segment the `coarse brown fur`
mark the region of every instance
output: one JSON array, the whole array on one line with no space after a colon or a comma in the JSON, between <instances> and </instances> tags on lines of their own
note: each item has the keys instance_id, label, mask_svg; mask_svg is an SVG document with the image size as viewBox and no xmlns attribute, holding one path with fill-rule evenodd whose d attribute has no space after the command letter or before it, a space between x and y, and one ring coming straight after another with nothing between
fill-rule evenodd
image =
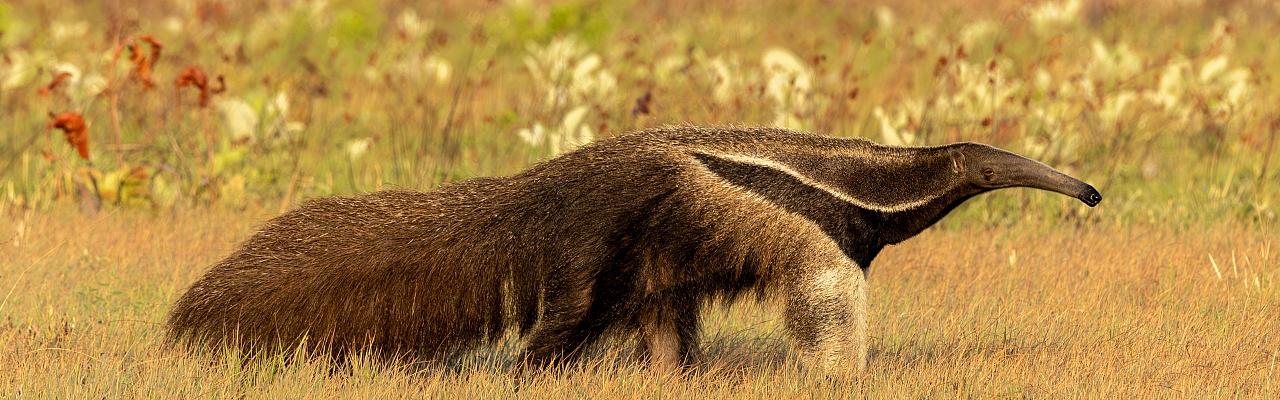
<instances>
[{"instance_id":1,"label":"coarse brown fur","mask_svg":"<svg viewBox=\"0 0 1280 400\"><path fill-rule=\"evenodd\" d=\"M639 332L652 360L663 365L689 364L698 355L699 309L710 300L733 301L748 293L775 294L787 301L787 327L800 350L818 367L863 366L866 359L866 269L880 249L913 236L974 195L1000 187L1029 186L1066 193L1096 204L1094 189L1038 163L987 146L966 144L921 148L888 147L857 139L840 139L765 128L716 128L674 127L631 133L599 141L509 177L470 179L427 192L397 190L311 200L265 224L234 253L215 265L178 300L168 321L172 341L238 347L257 352L295 346L339 356L363 347L382 357L440 358L494 341L511 327L527 338L526 358L535 365L571 358L610 331Z\"/></svg>"}]
</instances>

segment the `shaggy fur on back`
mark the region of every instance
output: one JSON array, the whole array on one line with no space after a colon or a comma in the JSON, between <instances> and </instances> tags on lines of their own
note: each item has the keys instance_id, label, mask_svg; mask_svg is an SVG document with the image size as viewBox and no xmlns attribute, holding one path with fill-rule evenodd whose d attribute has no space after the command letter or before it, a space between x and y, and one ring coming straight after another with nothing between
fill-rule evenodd
<instances>
[{"instance_id":1,"label":"shaggy fur on back","mask_svg":"<svg viewBox=\"0 0 1280 400\"><path fill-rule=\"evenodd\" d=\"M788 328L803 349L826 361L854 358L865 364L865 269L883 246L900 242L932 224L965 199L988 189L972 185L953 148L893 148L855 139L838 139L774 129L676 127L637 132L599 141L509 177L469 179L428 192L397 190L311 200L265 224L232 254L216 264L177 301L168 320L171 340L263 352L302 345L311 352L340 356L364 347L383 357L440 358L493 341L512 328L528 339L527 359L542 363L571 357L612 329L640 332L654 358L685 363L697 356L698 310L710 300L731 301L746 293L774 293L788 300Z\"/></svg>"}]
</instances>

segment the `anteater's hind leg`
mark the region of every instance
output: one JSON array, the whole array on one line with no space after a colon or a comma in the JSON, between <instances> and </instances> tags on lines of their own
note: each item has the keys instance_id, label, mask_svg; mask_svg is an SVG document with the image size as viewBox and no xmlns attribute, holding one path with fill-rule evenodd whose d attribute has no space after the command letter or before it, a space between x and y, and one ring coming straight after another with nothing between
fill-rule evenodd
<instances>
[{"instance_id":1,"label":"anteater's hind leg","mask_svg":"<svg viewBox=\"0 0 1280 400\"><path fill-rule=\"evenodd\" d=\"M655 369L666 370L673 370L693 365L701 359L701 352L698 341L700 332L699 305L698 299L686 293L656 295L641 312L641 350Z\"/></svg>"},{"instance_id":2,"label":"anteater's hind leg","mask_svg":"<svg viewBox=\"0 0 1280 400\"><path fill-rule=\"evenodd\" d=\"M829 373L864 369L867 361L867 283L864 275L857 265L838 252L817 252L792 271L798 272L787 280L787 327L804 356L805 367ZM825 257L817 256L826 253Z\"/></svg>"},{"instance_id":3,"label":"anteater's hind leg","mask_svg":"<svg viewBox=\"0 0 1280 400\"><path fill-rule=\"evenodd\" d=\"M626 308L633 293L629 275L611 272L598 274L590 274L591 278L569 279L561 277L550 282L544 293L545 309L528 342L525 359L530 366L544 367L554 363L566 363L575 361L583 352L598 340L612 324L631 312Z\"/></svg>"},{"instance_id":4,"label":"anteater's hind leg","mask_svg":"<svg viewBox=\"0 0 1280 400\"><path fill-rule=\"evenodd\" d=\"M541 368L556 363L568 362L577 357L590 339L589 333L581 330L580 325L588 314L592 301L591 287L587 285L570 285L563 282L552 282L546 289L544 295L544 310L528 341L523 358L529 367Z\"/></svg>"}]
</instances>

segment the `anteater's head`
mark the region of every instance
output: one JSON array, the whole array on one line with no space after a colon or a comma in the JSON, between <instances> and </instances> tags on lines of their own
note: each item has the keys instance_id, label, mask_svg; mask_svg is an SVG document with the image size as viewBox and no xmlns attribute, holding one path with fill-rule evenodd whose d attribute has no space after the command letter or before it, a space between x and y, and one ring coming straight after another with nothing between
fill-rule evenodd
<instances>
[{"instance_id":1,"label":"anteater's head","mask_svg":"<svg viewBox=\"0 0 1280 400\"><path fill-rule=\"evenodd\" d=\"M972 143L960 143L950 147L949 152L956 173L960 174L962 180L980 190L991 190L1012 187L1029 187L1056 192L1079 199L1092 208L1101 202L1102 196L1093 186L1065 174L1043 163L1003 150L987 145Z\"/></svg>"}]
</instances>

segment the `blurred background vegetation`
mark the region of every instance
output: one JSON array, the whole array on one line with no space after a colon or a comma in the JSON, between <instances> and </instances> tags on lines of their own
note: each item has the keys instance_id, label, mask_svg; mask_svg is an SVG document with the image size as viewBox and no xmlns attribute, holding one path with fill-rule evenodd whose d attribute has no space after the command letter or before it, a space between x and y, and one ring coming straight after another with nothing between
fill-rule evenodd
<instances>
[{"instance_id":1,"label":"blurred background vegetation","mask_svg":"<svg viewBox=\"0 0 1280 400\"><path fill-rule=\"evenodd\" d=\"M1273 225L1280 194L1275 152L1280 118L1275 72L1280 70L1280 3L1260 0L1194 0L1127 2L1108 0L903 2L597 1L385 1L223 1L55 2L16 0L0 3L0 206L11 212L77 204L88 213L105 208L167 209L211 207L285 209L303 198L397 187L424 189L475 176L510 174L593 139L664 124L771 125L900 145L930 145L961 141L985 142L1039 159L1097 185L1107 198L1100 208L1086 212L1076 202L1033 191L1008 191L971 201L949 224L1086 221L1183 225L1217 221Z\"/></svg>"}]
</instances>

